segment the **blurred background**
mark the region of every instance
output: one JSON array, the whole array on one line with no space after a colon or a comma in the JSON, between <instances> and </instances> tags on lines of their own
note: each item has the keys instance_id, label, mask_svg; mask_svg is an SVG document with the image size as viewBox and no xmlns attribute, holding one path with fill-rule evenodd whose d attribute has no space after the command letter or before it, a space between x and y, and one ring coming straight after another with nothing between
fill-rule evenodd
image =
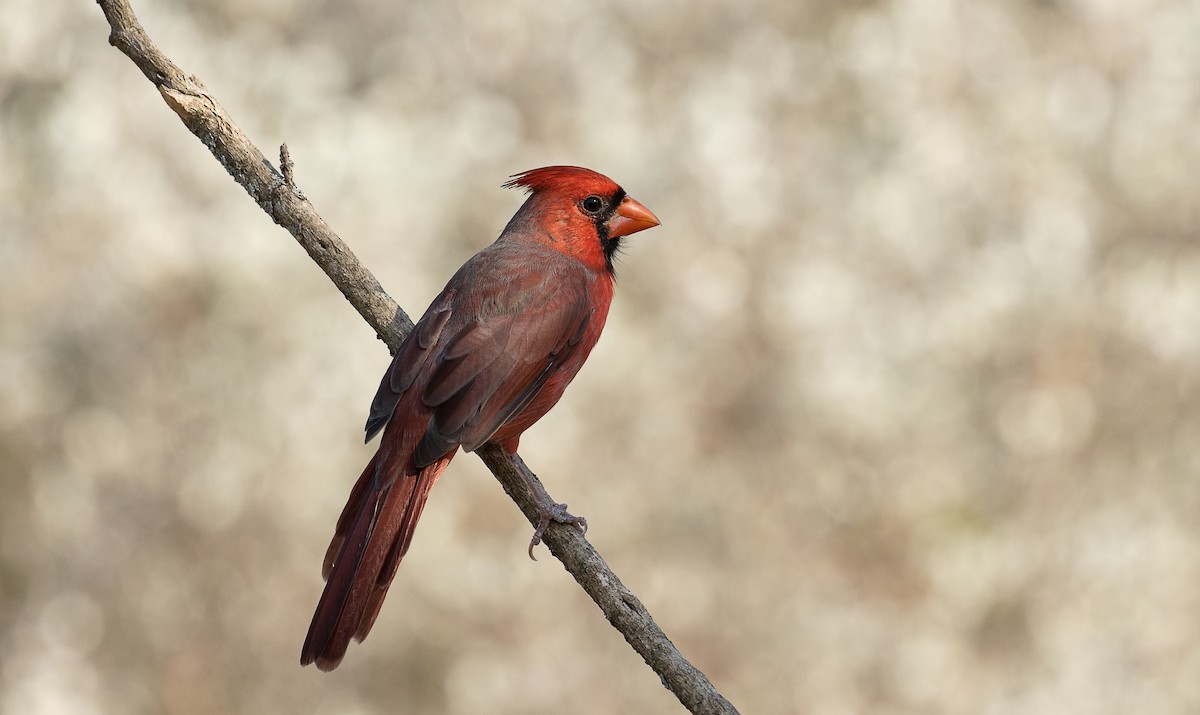
<instances>
[{"instance_id":1,"label":"blurred background","mask_svg":"<svg viewBox=\"0 0 1200 715\"><path fill-rule=\"evenodd\" d=\"M1194 713L1200 710L1200 208L1200 6L1193 0L794 2L395 2L311 0L135 0L148 33L183 70L198 75L270 157L287 141L305 194L407 311L418 315L458 265L494 238L523 199L499 184L516 171L561 162L604 171L662 217L663 226L629 240L607 333L563 403L522 440L522 454L556 498L590 519L590 539L686 654L746 713ZM388 351L307 257L227 176L129 61L107 44L108 27L95 3L0 0L0 586L0 711L11 713L381 713L678 712L681 708L551 557L526 558L530 527L474 457L460 457L436 489L374 633L332 675L298 667L299 650L322 584L319 564L350 485L371 453L360 431Z\"/></svg>"}]
</instances>

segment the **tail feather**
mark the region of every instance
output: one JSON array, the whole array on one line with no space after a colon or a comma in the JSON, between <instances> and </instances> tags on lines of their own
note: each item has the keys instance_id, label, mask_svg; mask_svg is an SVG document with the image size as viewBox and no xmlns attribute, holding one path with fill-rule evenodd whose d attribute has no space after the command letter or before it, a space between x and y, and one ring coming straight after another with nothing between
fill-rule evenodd
<instances>
[{"instance_id":1,"label":"tail feather","mask_svg":"<svg viewBox=\"0 0 1200 715\"><path fill-rule=\"evenodd\" d=\"M322 566L322 578L328 581L334 565L341 554L342 548L346 541L351 521L362 510L360 502L367 487L375 482L376 468L379 457L378 451L372 458L354 485L335 527L335 533L327 549Z\"/></svg>"},{"instance_id":2,"label":"tail feather","mask_svg":"<svg viewBox=\"0 0 1200 715\"><path fill-rule=\"evenodd\" d=\"M389 459L380 465L378 453L368 465L356 483L340 518L323 566L326 585L313 617L302 651L301 665L315 662L322 671L332 670L340 664L352 637L360 641L365 638L378 615L384 597L400 561L411 542L413 532L431 488L450 460L448 456L414 473L394 468Z\"/></svg>"},{"instance_id":3,"label":"tail feather","mask_svg":"<svg viewBox=\"0 0 1200 715\"><path fill-rule=\"evenodd\" d=\"M395 576L400 562L410 546L416 526L428 497L430 489L452 459L454 452L423 469L421 475L430 474L429 478L418 478L413 497L403 515L398 533L391 549L381 568L379 575L369 597L360 625L355 635L355 639L361 642L369 633L377 618L390 585Z\"/></svg>"}]
</instances>

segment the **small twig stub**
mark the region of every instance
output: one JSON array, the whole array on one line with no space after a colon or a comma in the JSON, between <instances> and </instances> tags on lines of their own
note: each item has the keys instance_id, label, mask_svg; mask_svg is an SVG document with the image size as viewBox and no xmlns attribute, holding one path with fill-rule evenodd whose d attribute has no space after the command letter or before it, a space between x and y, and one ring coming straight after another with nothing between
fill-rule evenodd
<instances>
[{"instance_id":1,"label":"small twig stub","mask_svg":"<svg viewBox=\"0 0 1200 715\"><path fill-rule=\"evenodd\" d=\"M294 178L294 163L291 158L288 147L286 143L280 144L280 167L283 178L286 185L291 188L296 188Z\"/></svg>"}]
</instances>

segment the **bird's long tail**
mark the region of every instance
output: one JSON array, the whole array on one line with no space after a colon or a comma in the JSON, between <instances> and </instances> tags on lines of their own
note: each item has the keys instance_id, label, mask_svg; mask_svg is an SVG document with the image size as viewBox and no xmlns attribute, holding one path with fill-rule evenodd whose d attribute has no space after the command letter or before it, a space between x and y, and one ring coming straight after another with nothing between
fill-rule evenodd
<instances>
[{"instance_id":1,"label":"bird's long tail","mask_svg":"<svg viewBox=\"0 0 1200 715\"><path fill-rule=\"evenodd\" d=\"M321 671L333 670L341 663L351 638L362 641L373 626L400 561L408 549L418 520L433 485L453 457L452 453L415 472L394 467L391 460L376 453L354 486L338 522L323 565L326 585L313 617L302 651L301 665L315 662Z\"/></svg>"}]
</instances>

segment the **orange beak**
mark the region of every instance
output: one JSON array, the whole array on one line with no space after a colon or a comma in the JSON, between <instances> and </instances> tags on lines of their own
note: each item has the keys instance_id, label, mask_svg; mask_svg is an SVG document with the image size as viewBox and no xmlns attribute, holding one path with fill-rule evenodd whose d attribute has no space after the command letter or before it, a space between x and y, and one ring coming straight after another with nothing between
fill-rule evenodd
<instances>
[{"instance_id":1,"label":"orange beak","mask_svg":"<svg viewBox=\"0 0 1200 715\"><path fill-rule=\"evenodd\" d=\"M614 238L626 236L645 229L660 225L659 219L648 209L638 201L626 196L618 206L614 214L607 223L609 237Z\"/></svg>"}]
</instances>

